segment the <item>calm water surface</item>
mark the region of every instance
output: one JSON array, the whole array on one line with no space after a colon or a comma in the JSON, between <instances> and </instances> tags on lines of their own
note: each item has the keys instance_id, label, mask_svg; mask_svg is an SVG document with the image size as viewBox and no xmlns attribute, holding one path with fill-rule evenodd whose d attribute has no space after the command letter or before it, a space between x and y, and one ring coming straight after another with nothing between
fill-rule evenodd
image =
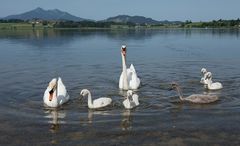
<instances>
[{"instance_id":1,"label":"calm water surface","mask_svg":"<svg viewBox=\"0 0 240 146\"><path fill-rule=\"evenodd\" d=\"M165 29L161 30L132 30L110 31L52 31L0 31L0 141L0 145L133 145L240 145L240 56L240 31L224 29L219 30L203 29L184 30L180 29ZM130 111L124 109L122 102L124 93L118 89L118 82L121 70L120 46L127 43L127 64L133 63L142 81L142 87L136 92L139 96L140 106ZM71 98L71 101L56 110L44 108L42 97L49 81L53 78L61 76ZM215 103L204 105L181 103L174 91L169 91L169 84L173 81L177 81L181 86L185 95L196 93L217 94L221 100ZM90 89L94 97L107 96L113 98L113 104L108 108L101 110L87 110L87 99L80 97L79 93L82 88ZM213 73L214 80L223 82L224 90L211 92L205 90L199 82L201 77L200 70L203 66Z\"/></svg>"}]
</instances>

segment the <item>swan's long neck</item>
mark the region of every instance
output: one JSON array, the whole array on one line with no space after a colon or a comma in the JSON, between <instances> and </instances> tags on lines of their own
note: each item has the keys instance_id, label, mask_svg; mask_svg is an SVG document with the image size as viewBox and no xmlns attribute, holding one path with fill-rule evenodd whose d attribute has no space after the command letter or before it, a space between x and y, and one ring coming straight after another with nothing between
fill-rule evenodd
<instances>
[{"instance_id":1,"label":"swan's long neck","mask_svg":"<svg viewBox=\"0 0 240 146\"><path fill-rule=\"evenodd\" d=\"M88 91L88 107L91 107L89 108L93 107L92 99L90 91Z\"/></svg>"},{"instance_id":2,"label":"swan's long neck","mask_svg":"<svg viewBox=\"0 0 240 146\"><path fill-rule=\"evenodd\" d=\"M177 85L176 90L179 96L180 100L184 100L183 96L182 91L180 88L180 86L179 88Z\"/></svg>"},{"instance_id":3,"label":"swan's long neck","mask_svg":"<svg viewBox=\"0 0 240 146\"><path fill-rule=\"evenodd\" d=\"M129 89L128 85L127 74L126 58L127 57L122 54L122 64L123 78L123 88L124 90L128 90Z\"/></svg>"}]
</instances>

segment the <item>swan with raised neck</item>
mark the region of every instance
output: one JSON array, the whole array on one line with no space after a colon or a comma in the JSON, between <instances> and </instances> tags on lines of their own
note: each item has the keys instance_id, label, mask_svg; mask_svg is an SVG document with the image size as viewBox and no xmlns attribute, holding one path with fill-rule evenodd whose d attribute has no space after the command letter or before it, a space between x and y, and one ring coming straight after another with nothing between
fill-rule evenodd
<instances>
[{"instance_id":1,"label":"swan with raised neck","mask_svg":"<svg viewBox=\"0 0 240 146\"><path fill-rule=\"evenodd\" d=\"M136 70L135 69L133 65L131 63L130 68L127 68L126 61L126 53L127 55L126 45L123 45L121 48L122 65L122 71L119 81L119 88L123 90L135 90L139 88L140 84L140 80L137 76Z\"/></svg>"}]
</instances>

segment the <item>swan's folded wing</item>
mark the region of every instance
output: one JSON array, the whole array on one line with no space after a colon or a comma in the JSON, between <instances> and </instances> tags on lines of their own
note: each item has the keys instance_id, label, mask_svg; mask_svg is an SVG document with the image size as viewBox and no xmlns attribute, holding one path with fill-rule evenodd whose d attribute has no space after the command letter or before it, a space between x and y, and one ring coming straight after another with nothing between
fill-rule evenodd
<instances>
[{"instance_id":1,"label":"swan's folded wing","mask_svg":"<svg viewBox=\"0 0 240 146\"><path fill-rule=\"evenodd\" d=\"M130 102L128 98L124 100L123 103L124 107L127 109L131 108L130 107Z\"/></svg>"},{"instance_id":2,"label":"swan's folded wing","mask_svg":"<svg viewBox=\"0 0 240 146\"><path fill-rule=\"evenodd\" d=\"M94 107L97 108L104 107L108 105L112 102L112 99L110 98L104 97L100 97L102 98L95 99L93 102Z\"/></svg>"},{"instance_id":3,"label":"swan's folded wing","mask_svg":"<svg viewBox=\"0 0 240 146\"><path fill-rule=\"evenodd\" d=\"M138 95L137 94L133 94L132 98L136 105L137 107L139 104Z\"/></svg>"},{"instance_id":4,"label":"swan's folded wing","mask_svg":"<svg viewBox=\"0 0 240 146\"><path fill-rule=\"evenodd\" d=\"M131 64L129 69L133 72L136 72L135 68L133 64Z\"/></svg>"},{"instance_id":5,"label":"swan's folded wing","mask_svg":"<svg viewBox=\"0 0 240 146\"><path fill-rule=\"evenodd\" d=\"M137 89L140 85L140 80L137 76L136 73L133 73L131 77L131 80L129 81L129 85L131 89Z\"/></svg>"},{"instance_id":6,"label":"swan's folded wing","mask_svg":"<svg viewBox=\"0 0 240 146\"><path fill-rule=\"evenodd\" d=\"M60 77L59 76L58 82L57 93L58 95L56 96L67 96L67 93L66 88L62 81Z\"/></svg>"}]
</instances>

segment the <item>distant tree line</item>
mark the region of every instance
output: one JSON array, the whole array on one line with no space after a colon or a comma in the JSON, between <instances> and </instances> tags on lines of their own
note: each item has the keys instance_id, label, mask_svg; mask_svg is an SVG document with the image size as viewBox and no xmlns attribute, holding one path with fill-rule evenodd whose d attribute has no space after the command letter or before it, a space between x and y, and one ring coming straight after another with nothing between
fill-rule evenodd
<instances>
[{"instance_id":1,"label":"distant tree line","mask_svg":"<svg viewBox=\"0 0 240 146\"><path fill-rule=\"evenodd\" d=\"M11 19L7 20L3 19L0 19L0 23L19 23L26 22L24 20L18 19Z\"/></svg>"},{"instance_id":2,"label":"distant tree line","mask_svg":"<svg viewBox=\"0 0 240 146\"><path fill-rule=\"evenodd\" d=\"M202 27L236 27L237 25L237 28L240 24L240 20L239 18L236 20L221 20L223 19L217 20L219 21L214 20L211 22L206 22L202 23Z\"/></svg>"},{"instance_id":3,"label":"distant tree line","mask_svg":"<svg viewBox=\"0 0 240 146\"><path fill-rule=\"evenodd\" d=\"M123 23L112 22L100 21L82 21L78 22L70 21L55 21L51 20L51 21L35 19L31 20L27 20L13 19L6 20L2 19L0 19L0 23L31 23L35 26L34 22L38 22L44 26L48 26L49 24L54 28L101 28L112 28L110 27L115 26L114 28L128 27L129 28L138 26L145 27L158 26L181 27L186 28L190 27L204 28L208 27L211 28L231 27L240 27L240 20L239 18L236 20L222 20L222 19L210 21L211 22L193 22L190 20L188 20L184 22L175 24L176 23L160 24L162 23L150 25L148 24L137 24L129 22Z\"/></svg>"},{"instance_id":4,"label":"distant tree line","mask_svg":"<svg viewBox=\"0 0 240 146\"><path fill-rule=\"evenodd\" d=\"M222 19L210 21L211 22L193 22L189 21L189 20L182 24L182 27L192 27L207 28L205 27L214 28L229 27L240 27L240 20L239 18L236 20L222 20Z\"/></svg>"},{"instance_id":5,"label":"distant tree line","mask_svg":"<svg viewBox=\"0 0 240 146\"><path fill-rule=\"evenodd\" d=\"M133 27L137 24L126 22L128 23L124 23L108 22L102 22L86 21L77 22L71 21L59 21L61 22L57 22L52 26L55 28L81 28L88 27L92 28L90 27L97 28L109 28L113 25L126 25L132 27Z\"/></svg>"}]
</instances>

